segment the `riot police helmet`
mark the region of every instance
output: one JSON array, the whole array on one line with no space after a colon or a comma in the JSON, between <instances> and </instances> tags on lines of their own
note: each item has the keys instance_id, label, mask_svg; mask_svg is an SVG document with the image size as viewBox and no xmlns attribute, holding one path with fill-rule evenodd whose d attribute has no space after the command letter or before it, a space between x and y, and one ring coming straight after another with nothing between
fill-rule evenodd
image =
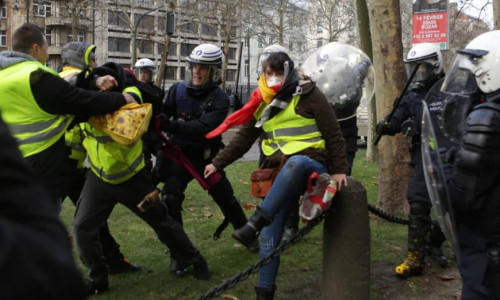
<instances>
[{"instance_id":1,"label":"riot police helmet","mask_svg":"<svg viewBox=\"0 0 500 300\"><path fill-rule=\"evenodd\" d=\"M439 44L431 43L421 43L413 46L408 53L405 61L405 67L408 77L418 64L419 67L411 81L421 87L428 87L433 85L438 79L442 77L443 71L442 56Z\"/></svg>"},{"instance_id":2,"label":"riot police helmet","mask_svg":"<svg viewBox=\"0 0 500 300\"><path fill-rule=\"evenodd\" d=\"M155 64L154 63L151 59L146 58L142 58L137 61L134 66L135 71L139 81L144 82L150 82L153 80L154 72L156 68Z\"/></svg>"},{"instance_id":3,"label":"riot police helmet","mask_svg":"<svg viewBox=\"0 0 500 300\"><path fill-rule=\"evenodd\" d=\"M220 84L222 75L222 66L223 52L218 46L211 44L201 44L193 49L190 55L186 59L187 63L185 83L188 88L197 89L211 88Z\"/></svg>"}]
</instances>

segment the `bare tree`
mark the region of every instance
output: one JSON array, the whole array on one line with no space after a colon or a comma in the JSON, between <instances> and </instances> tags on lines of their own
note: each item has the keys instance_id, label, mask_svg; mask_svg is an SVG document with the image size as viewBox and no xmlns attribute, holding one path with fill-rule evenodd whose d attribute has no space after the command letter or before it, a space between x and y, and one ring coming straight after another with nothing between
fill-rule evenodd
<instances>
[{"instance_id":1,"label":"bare tree","mask_svg":"<svg viewBox=\"0 0 500 300\"><path fill-rule=\"evenodd\" d=\"M493 1L493 15L494 25L494 29L499 30L500 30L500 1Z\"/></svg>"},{"instance_id":2,"label":"bare tree","mask_svg":"<svg viewBox=\"0 0 500 300\"><path fill-rule=\"evenodd\" d=\"M197 16L199 23L202 24L202 34L205 27L215 29L219 38L221 44L221 48L224 54L224 58L222 74L222 88L225 88L228 65L229 58L234 56L237 54L230 47L231 43L239 42L241 38L239 34L241 26L241 11L245 3L241 0L201 0L199 13Z\"/></svg>"},{"instance_id":3,"label":"bare tree","mask_svg":"<svg viewBox=\"0 0 500 300\"><path fill-rule=\"evenodd\" d=\"M369 6L373 53L373 58L376 76L377 119L382 120L391 110L394 99L400 94L405 82L405 76L402 57L403 51L401 37L401 25L399 0L378 0L370 2ZM392 138L382 138L379 144L379 189L378 206L392 213L407 210L406 192L410 170L409 165L409 154L407 140L399 134Z\"/></svg>"},{"instance_id":4,"label":"bare tree","mask_svg":"<svg viewBox=\"0 0 500 300\"><path fill-rule=\"evenodd\" d=\"M328 37L328 42L338 41L342 34L347 33L353 33L355 30L354 18L355 14L353 2L350 0L317 0L313 2L314 12L313 12L316 17L317 24L311 24L314 26L322 27L326 29Z\"/></svg>"},{"instance_id":5,"label":"bare tree","mask_svg":"<svg viewBox=\"0 0 500 300\"><path fill-rule=\"evenodd\" d=\"M299 39L304 35L299 34L305 30L303 30L307 23L307 13L303 6L304 1L298 0L258 0L254 1L248 1L245 6L244 21L244 31L250 36L258 36L262 45L267 46L273 44L278 44L285 46L288 37L294 35Z\"/></svg>"}]
</instances>

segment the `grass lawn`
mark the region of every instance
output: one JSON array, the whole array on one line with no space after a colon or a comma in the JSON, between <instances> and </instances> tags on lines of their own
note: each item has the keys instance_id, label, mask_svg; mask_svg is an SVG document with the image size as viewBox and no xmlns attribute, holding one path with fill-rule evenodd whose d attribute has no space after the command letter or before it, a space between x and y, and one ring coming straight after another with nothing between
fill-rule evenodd
<instances>
[{"instance_id":1,"label":"grass lawn","mask_svg":"<svg viewBox=\"0 0 500 300\"><path fill-rule=\"evenodd\" d=\"M210 281L195 280L191 275L181 278L173 276L169 271L169 256L164 245L160 243L153 231L137 217L121 205L117 205L109 220L109 227L116 240L121 246L121 250L130 261L143 267L143 271L132 274L110 275L110 290L96 297L103 299L192 299L224 281L258 260L258 254L251 253L230 237L233 230L230 225L216 242L212 238L212 234L224 218L215 203L194 180L187 189L183 215L185 229L195 245L199 248L208 261L212 276ZM318 299L317 282L321 282L322 237L322 223L299 243L285 252L282 256L276 299ZM406 226L371 220L371 261L399 262L405 252L406 236ZM257 162L239 162L228 167L226 171L235 191L236 196L247 211L247 217L253 213L253 207L259 204L260 200L249 195L249 175L257 166ZM363 183L366 188L369 202L375 205L378 192L377 179L378 165L364 161L364 152L360 152L355 162L353 176ZM257 280L256 274L226 292L228 299L255 299L253 288ZM70 201L64 201L61 217L70 231L75 210ZM376 287L372 287L372 299L378 299ZM84 274L88 271L82 265L74 254Z\"/></svg>"}]
</instances>

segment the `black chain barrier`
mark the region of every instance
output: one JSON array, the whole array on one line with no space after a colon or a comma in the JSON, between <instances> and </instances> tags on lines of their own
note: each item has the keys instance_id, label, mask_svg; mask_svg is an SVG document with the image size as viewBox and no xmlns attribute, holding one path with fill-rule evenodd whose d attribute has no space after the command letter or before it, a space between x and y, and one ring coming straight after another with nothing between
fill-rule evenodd
<instances>
[{"instance_id":1,"label":"black chain barrier","mask_svg":"<svg viewBox=\"0 0 500 300\"><path fill-rule=\"evenodd\" d=\"M201 300L210 299L222 294L225 291L234 287L240 282L245 280L252 274L256 272L264 265L270 262L272 258L279 256L286 250L298 242L316 226L321 223L326 216L330 213L330 209L318 217L310 221L287 241L283 242L269 253L267 256L259 260L259 261L243 270L221 284L212 288L204 294L198 296L194 299Z\"/></svg>"},{"instance_id":2,"label":"black chain barrier","mask_svg":"<svg viewBox=\"0 0 500 300\"><path fill-rule=\"evenodd\" d=\"M409 220L404 219L390 214L377 207L370 204L368 204L368 208L370 212L388 221L399 224L405 225L409 225Z\"/></svg>"},{"instance_id":3,"label":"black chain barrier","mask_svg":"<svg viewBox=\"0 0 500 300\"><path fill-rule=\"evenodd\" d=\"M242 281L246 280L251 274L255 273L264 265L270 262L272 258L279 256L285 251L301 240L306 235L316 226L321 223L330 212L330 209L323 214L307 223L307 225L302 228L297 232L287 241L283 242L266 256L258 261L219 285L215 286L202 295L198 295L194 300L202 300L211 299L222 294L225 291L232 288ZM394 223L405 225L409 225L409 221L390 214L373 205L368 204L368 210L372 213L384 219Z\"/></svg>"}]
</instances>

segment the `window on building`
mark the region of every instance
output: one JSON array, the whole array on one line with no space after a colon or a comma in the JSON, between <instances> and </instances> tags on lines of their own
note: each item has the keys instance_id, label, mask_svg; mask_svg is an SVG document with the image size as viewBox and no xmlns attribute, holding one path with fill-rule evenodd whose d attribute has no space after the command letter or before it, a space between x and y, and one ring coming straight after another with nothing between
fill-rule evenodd
<instances>
[{"instance_id":1,"label":"window on building","mask_svg":"<svg viewBox=\"0 0 500 300\"><path fill-rule=\"evenodd\" d=\"M0 18L7 18L7 4L5 3L4 2L0 8Z\"/></svg>"},{"instance_id":2,"label":"window on building","mask_svg":"<svg viewBox=\"0 0 500 300\"><path fill-rule=\"evenodd\" d=\"M182 43L181 46L181 56L188 56L190 55L192 51L197 45L192 44L188 44Z\"/></svg>"},{"instance_id":3,"label":"window on building","mask_svg":"<svg viewBox=\"0 0 500 300\"><path fill-rule=\"evenodd\" d=\"M145 15L147 16L143 16L138 27L137 28L141 30L153 30L154 28L154 16L149 16ZM134 14L134 26L137 26L137 24L140 18L141 18L141 14Z\"/></svg>"},{"instance_id":4,"label":"window on building","mask_svg":"<svg viewBox=\"0 0 500 300\"><path fill-rule=\"evenodd\" d=\"M43 0L35 0L33 3L33 14L36 16L41 17L45 17L45 4Z\"/></svg>"},{"instance_id":5,"label":"window on building","mask_svg":"<svg viewBox=\"0 0 500 300\"><path fill-rule=\"evenodd\" d=\"M142 54L153 54L154 44L152 41L146 40L137 40L137 47Z\"/></svg>"},{"instance_id":6,"label":"window on building","mask_svg":"<svg viewBox=\"0 0 500 300\"><path fill-rule=\"evenodd\" d=\"M265 43L265 39L266 37L264 32L259 36L258 37L258 48L263 48Z\"/></svg>"},{"instance_id":7,"label":"window on building","mask_svg":"<svg viewBox=\"0 0 500 300\"><path fill-rule=\"evenodd\" d=\"M181 75L180 73L181 77L180 75L180 80L184 80L185 78L186 72L186 68L184 67L180 67Z\"/></svg>"},{"instance_id":8,"label":"window on building","mask_svg":"<svg viewBox=\"0 0 500 300\"><path fill-rule=\"evenodd\" d=\"M229 48L228 51L227 55L229 59L234 59L232 60L236 59L236 48Z\"/></svg>"},{"instance_id":9,"label":"window on building","mask_svg":"<svg viewBox=\"0 0 500 300\"><path fill-rule=\"evenodd\" d=\"M177 80L177 67L171 66L167 66L165 72L165 79L176 80Z\"/></svg>"},{"instance_id":10,"label":"window on building","mask_svg":"<svg viewBox=\"0 0 500 300\"><path fill-rule=\"evenodd\" d=\"M204 24L202 24L201 27L201 34L206 35L212 36L216 36L217 34L217 28L216 30L215 26Z\"/></svg>"},{"instance_id":11,"label":"window on building","mask_svg":"<svg viewBox=\"0 0 500 300\"><path fill-rule=\"evenodd\" d=\"M162 15L158 17L158 30L161 32L165 32L166 28L166 18Z\"/></svg>"},{"instance_id":12,"label":"window on building","mask_svg":"<svg viewBox=\"0 0 500 300\"><path fill-rule=\"evenodd\" d=\"M318 48L322 46L323 44L323 40L322 39L318 39L317 42L317 46Z\"/></svg>"},{"instance_id":13,"label":"window on building","mask_svg":"<svg viewBox=\"0 0 500 300\"><path fill-rule=\"evenodd\" d=\"M53 45L52 44L51 37L52 37L52 33L50 29L45 29L45 35L48 47L49 46Z\"/></svg>"},{"instance_id":14,"label":"window on building","mask_svg":"<svg viewBox=\"0 0 500 300\"><path fill-rule=\"evenodd\" d=\"M51 9L51 2L45 2L44 9L45 7L45 15L46 17L50 17L52 16Z\"/></svg>"},{"instance_id":15,"label":"window on building","mask_svg":"<svg viewBox=\"0 0 500 300\"><path fill-rule=\"evenodd\" d=\"M235 81L236 75L236 70L228 69L226 75L226 81Z\"/></svg>"},{"instance_id":16,"label":"window on building","mask_svg":"<svg viewBox=\"0 0 500 300\"><path fill-rule=\"evenodd\" d=\"M177 44L171 43L169 46L169 50L168 55L171 56L177 56Z\"/></svg>"},{"instance_id":17,"label":"window on building","mask_svg":"<svg viewBox=\"0 0 500 300\"><path fill-rule=\"evenodd\" d=\"M292 41L290 41L289 44L289 49L288 49L290 52L294 50L293 49L294 45Z\"/></svg>"},{"instance_id":18,"label":"window on building","mask_svg":"<svg viewBox=\"0 0 500 300\"><path fill-rule=\"evenodd\" d=\"M130 39L127 38L111 37L108 40L108 51L128 52L130 52Z\"/></svg>"},{"instance_id":19,"label":"window on building","mask_svg":"<svg viewBox=\"0 0 500 300\"><path fill-rule=\"evenodd\" d=\"M249 76L249 60L247 59L245 59L244 64L244 76L247 77Z\"/></svg>"},{"instance_id":20,"label":"window on building","mask_svg":"<svg viewBox=\"0 0 500 300\"><path fill-rule=\"evenodd\" d=\"M130 18L129 19L129 15L124 12L120 11L109 11L108 16L108 24L110 25L123 26L128 26Z\"/></svg>"},{"instance_id":21,"label":"window on building","mask_svg":"<svg viewBox=\"0 0 500 300\"><path fill-rule=\"evenodd\" d=\"M245 38L244 42L244 46L247 47L249 47L250 41L250 39L249 38Z\"/></svg>"},{"instance_id":22,"label":"window on building","mask_svg":"<svg viewBox=\"0 0 500 300\"><path fill-rule=\"evenodd\" d=\"M323 31L323 27L321 22L318 22L317 25L317 33L322 33Z\"/></svg>"},{"instance_id":23,"label":"window on building","mask_svg":"<svg viewBox=\"0 0 500 300\"><path fill-rule=\"evenodd\" d=\"M189 22L190 23L186 23L180 26L180 30L181 32L190 33L197 33L197 24Z\"/></svg>"},{"instance_id":24,"label":"window on building","mask_svg":"<svg viewBox=\"0 0 500 300\"><path fill-rule=\"evenodd\" d=\"M76 41L80 42L84 42L84 33L79 31L77 34L77 38ZM74 41L73 36L72 34L68 34L68 43Z\"/></svg>"},{"instance_id":25,"label":"window on building","mask_svg":"<svg viewBox=\"0 0 500 300\"><path fill-rule=\"evenodd\" d=\"M0 30L0 46L2 47L6 47L7 45L7 31L5 30Z\"/></svg>"}]
</instances>

